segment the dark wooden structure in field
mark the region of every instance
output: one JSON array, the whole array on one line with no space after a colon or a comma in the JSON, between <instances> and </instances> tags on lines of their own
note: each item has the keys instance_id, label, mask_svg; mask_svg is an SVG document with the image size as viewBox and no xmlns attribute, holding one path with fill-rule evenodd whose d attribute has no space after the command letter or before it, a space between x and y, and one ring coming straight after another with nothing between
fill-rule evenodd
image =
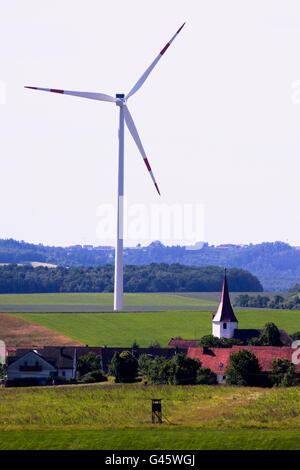
<instances>
[{"instance_id":1,"label":"dark wooden structure in field","mask_svg":"<svg viewBox=\"0 0 300 470\"><path fill-rule=\"evenodd\" d=\"M162 414L161 403L161 399L152 399L152 423L157 423L161 424L162 422Z\"/></svg>"}]
</instances>

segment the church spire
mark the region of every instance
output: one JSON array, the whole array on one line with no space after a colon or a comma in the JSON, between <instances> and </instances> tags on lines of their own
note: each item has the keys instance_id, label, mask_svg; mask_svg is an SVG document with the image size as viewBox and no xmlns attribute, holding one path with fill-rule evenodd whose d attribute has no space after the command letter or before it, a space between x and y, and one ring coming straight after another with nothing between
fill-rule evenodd
<instances>
[{"instance_id":1,"label":"church spire","mask_svg":"<svg viewBox=\"0 0 300 470\"><path fill-rule=\"evenodd\" d=\"M216 313L213 317L213 321L218 322L238 322L231 305L228 288L226 272L226 268L225 268L223 284L220 302L218 309Z\"/></svg>"}]
</instances>

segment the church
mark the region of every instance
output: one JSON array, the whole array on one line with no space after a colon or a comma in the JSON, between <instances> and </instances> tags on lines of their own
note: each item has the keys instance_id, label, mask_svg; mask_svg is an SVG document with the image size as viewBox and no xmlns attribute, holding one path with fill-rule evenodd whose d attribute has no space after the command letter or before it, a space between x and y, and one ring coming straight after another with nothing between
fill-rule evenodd
<instances>
[{"instance_id":1,"label":"church","mask_svg":"<svg viewBox=\"0 0 300 470\"><path fill-rule=\"evenodd\" d=\"M172 338L168 345L177 348L186 349L188 356L201 362L201 366L210 369L216 374L218 384L225 384L226 380L226 369L229 367L231 354L236 353L242 349L246 349L254 354L258 359L263 372L270 372L272 369L272 362L274 358L287 359L291 361L295 350L291 347L293 340L284 330L280 330L280 337L284 346L248 346L248 341L253 338L259 336L263 330L259 329L238 329L238 321L231 305L229 294L226 272L225 271L220 302L217 310L212 316L212 335L219 338L236 338L243 342L243 344L225 348L211 347L198 347L200 339L192 340L176 339ZM296 365L296 372L300 372L300 363Z\"/></svg>"},{"instance_id":2,"label":"church","mask_svg":"<svg viewBox=\"0 0 300 470\"><path fill-rule=\"evenodd\" d=\"M212 335L218 338L225 338L229 339L233 338L238 339L243 342L244 345L247 345L249 340L256 337L259 337L263 330L261 329L238 329L238 321L233 310L230 299L226 272L226 268L225 270L220 302L217 311L212 314ZM191 340L181 340L172 338L168 344L168 346L183 348L196 347L201 339ZM290 347L293 341L285 330L280 330L280 338L283 344Z\"/></svg>"}]
</instances>

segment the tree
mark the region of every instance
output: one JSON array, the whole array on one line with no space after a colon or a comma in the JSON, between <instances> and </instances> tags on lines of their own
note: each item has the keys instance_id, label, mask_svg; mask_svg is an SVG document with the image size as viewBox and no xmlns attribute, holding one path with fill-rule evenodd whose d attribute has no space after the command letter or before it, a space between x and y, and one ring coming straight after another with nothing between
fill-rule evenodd
<instances>
[{"instance_id":1,"label":"tree","mask_svg":"<svg viewBox=\"0 0 300 470\"><path fill-rule=\"evenodd\" d=\"M226 383L232 385L247 385L252 386L261 384L260 376L261 372L261 368L258 360L256 356L252 353L246 349L242 349L236 353L231 354L230 359L230 364L226 371Z\"/></svg>"},{"instance_id":2,"label":"tree","mask_svg":"<svg viewBox=\"0 0 300 470\"><path fill-rule=\"evenodd\" d=\"M263 334L264 340L265 345L274 346L282 346L283 344L280 337L280 332L276 325L274 323L270 322L265 325Z\"/></svg>"},{"instance_id":3,"label":"tree","mask_svg":"<svg viewBox=\"0 0 300 470\"><path fill-rule=\"evenodd\" d=\"M137 359L133 356L131 352L127 351L124 351L120 354L119 352L115 352L112 360L109 367L109 373L115 377L115 382L129 383L134 381L137 375L138 371L138 363Z\"/></svg>"},{"instance_id":4,"label":"tree","mask_svg":"<svg viewBox=\"0 0 300 470\"><path fill-rule=\"evenodd\" d=\"M169 377L169 373L170 363L167 359L162 356L156 356L151 362L148 369L146 373L146 375L149 381L154 384L164 384L168 383Z\"/></svg>"},{"instance_id":5,"label":"tree","mask_svg":"<svg viewBox=\"0 0 300 470\"><path fill-rule=\"evenodd\" d=\"M154 341L151 341L148 347L148 348L152 349L156 349L161 348L160 343L156 340L152 340Z\"/></svg>"},{"instance_id":6,"label":"tree","mask_svg":"<svg viewBox=\"0 0 300 470\"><path fill-rule=\"evenodd\" d=\"M259 346L283 346L281 339L280 331L279 330L275 324L271 322L270 322L265 325L263 332L261 333L259 337L251 339L248 344L250 345Z\"/></svg>"},{"instance_id":7,"label":"tree","mask_svg":"<svg viewBox=\"0 0 300 470\"><path fill-rule=\"evenodd\" d=\"M213 385L217 384L217 375L212 371L208 368L200 368L197 373L196 380L196 384L207 385Z\"/></svg>"},{"instance_id":8,"label":"tree","mask_svg":"<svg viewBox=\"0 0 300 470\"><path fill-rule=\"evenodd\" d=\"M138 370L141 375L146 376L148 372L151 365L152 359L149 355L145 354L141 354L138 359Z\"/></svg>"},{"instance_id":9,"label":"tree","mask_svg":"<svg viewBox=\"0 0 300 470\"><path fill-rule=\"evenodd\" d=\"M206 335L201 338L198 344L198 347L222 348L229 348L235 345L243 345L243 343L240 339L234 338L219 338L214 336L210 334L211 335Z\"/></svg>"},{"instance_id":10,"label":"tree","mask_svg":"<svg viewBox=\"0 0 300 470\"><path fill-rule=\"evenodd\" d=\"M180 353L172 357L169 361L169 371L168 383L171 384L178 385L195 384L198 369L202 366L198 359L193 359L189 357L182 353Z\"/></svg>"},{"instance_id":11,"label":"tree","mask_svg":"<svg viewBox=\"0 0 300 470\"><path fill-rule=\"evenodd\" d=\"M293 340L300 340L300 331L296 332L290 335Z\"/></svg>"},{"instance_id":12,"label":"tree","mask_svg":"<svg viewBox=\"0 0 300 470\"><path fill-rule=\"evenodd\" d=\"M272 361L272 368L270 377L273 384L277 386L285 386L285 387L294 385L295 377L295 366L289 359L274 358Z\"/></svg>"},{"instance_id":13,"label":"tree","mask_svg":"<svg viewBox=\"0 0 300 470\"><path fill-rule=\"evenodd\" d=\"M217 337L211 334L202 336L198 344L198 347L203 347L218 348L220 344L220 339Z\"/></svg>"},{"instance_id":14,"label":"tree","mask_svg":"<svg viewBox=\"0 0 300 470\"><path fill-rule=\"evenodd\" d=\"M77 371L80 377L88 373L102 369L101 368L101 361L100 356L92 352L91 352L87 354L87 355L79 357L77 361Z\"/></svg>"}]
</instances>

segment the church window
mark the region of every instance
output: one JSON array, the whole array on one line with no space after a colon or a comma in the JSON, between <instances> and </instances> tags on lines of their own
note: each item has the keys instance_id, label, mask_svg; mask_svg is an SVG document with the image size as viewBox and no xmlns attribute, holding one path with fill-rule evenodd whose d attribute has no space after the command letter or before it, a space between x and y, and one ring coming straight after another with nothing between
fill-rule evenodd
<instances>
[{"instance_id":1,"label":"church window","mask_svg":"<svg viewBox=\"0 0 300 470\"><path fill-rule=\"evenodd\" d=\"M223 323L223 329L227 329L227 323Z\"/></svg>"}]
</instances>

